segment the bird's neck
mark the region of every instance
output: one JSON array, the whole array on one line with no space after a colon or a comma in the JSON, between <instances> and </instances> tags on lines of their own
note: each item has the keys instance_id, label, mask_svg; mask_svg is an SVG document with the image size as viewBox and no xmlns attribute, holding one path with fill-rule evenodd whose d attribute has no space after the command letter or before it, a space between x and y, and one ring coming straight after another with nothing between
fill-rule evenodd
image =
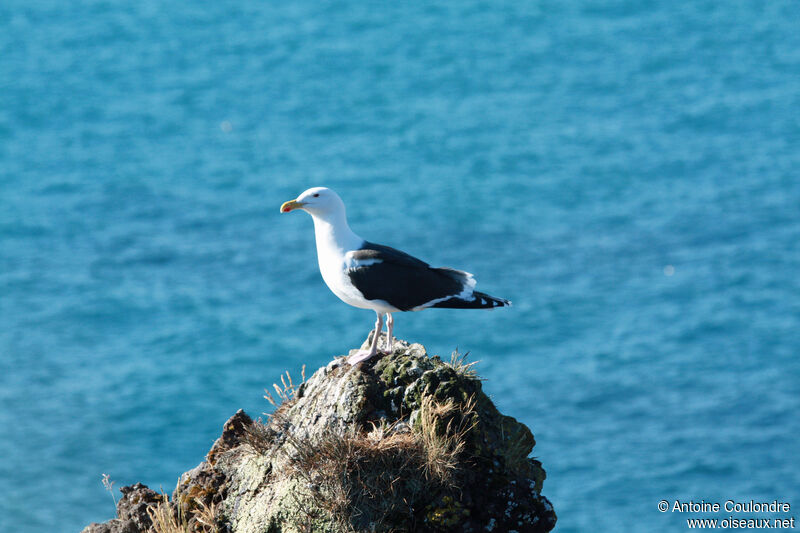
<instances>
[{"instance_id":1,"label":"bird's neck","mask_svg":"<svg viewBox=\"0 0 800 533\"><path fill-rule=\"evenodd\" d=\"M319 216L312 216L314 222L317 252L319 257L326 256L331 254L342 255L351 250L359 248L363 244L364 240L355 234L350 228L345 217L344 213L337 213L330 216L321 217Z\"/></svg>"}]
</instances>

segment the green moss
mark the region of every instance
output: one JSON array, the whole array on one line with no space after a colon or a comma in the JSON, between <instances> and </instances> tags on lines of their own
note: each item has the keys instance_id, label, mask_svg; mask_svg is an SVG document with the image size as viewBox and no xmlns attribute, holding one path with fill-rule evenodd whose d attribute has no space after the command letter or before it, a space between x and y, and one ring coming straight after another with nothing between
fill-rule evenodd
<instances>
[{"instance_id":1,"label":"green moss","mask_svg":"<svg viewBox=\"0 0 800 533\"><path fill-rule=\"evenodd\" d=\"M470 511L464 507L461 503L452 496L448 495L443 497L435 504L430 505L426 508L425 521L426 526L438 529L451 530L460 524L470 516Z\"/></svg>"}]
</instances>

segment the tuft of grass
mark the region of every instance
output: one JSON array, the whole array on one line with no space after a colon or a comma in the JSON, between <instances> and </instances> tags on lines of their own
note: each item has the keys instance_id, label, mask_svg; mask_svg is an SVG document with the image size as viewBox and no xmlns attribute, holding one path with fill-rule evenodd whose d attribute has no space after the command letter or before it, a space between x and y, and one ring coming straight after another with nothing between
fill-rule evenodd
<instances>
[{"instance_id":1,"label":"tuft of grass","mask_svg":"<svg viewBox=\"0 0 800 533\"><path fill-rule=\"evenodd\" d=\"M470 397L464 404L457 404L452 397L445 402L438 402L431 396L426 396L422 399L416 431L425 454L424 471L427 477L435 479L444 484L452 484L453 474L458 465L458 459L465 446L465 439L470 430L476 425L477 421L475 415L475 396Z\"/></svg>"},{"instance_id":2,"label":"tuft of grass","mask_svg":"<svg viewBox=\"0 0 800 533\"><path fill-rule=\"evenodd\" d=\"M348 532L364 528L359 519L368 517L381 524L413 519L412 506L401 495L410 493L422 496L428 487L421 473L425 456L418 441L411 432L393 432L390 426L380 425L365 433L352 428L338 432L329 432L319 441L289 439L292 451L288 464L290 473L303 481L318 509L334 522L338 531ZM317 518L311 510L307 510L309 522Z\"/></svg>"},{"instance_id":3,"label":"tuft of grass","mask_svg":"<svg viewBox=\"0 0 800 533\"><path fill-rule=\"evenodd\" d=\"M267 453L272 449L274 441L277 432L269 425L264 423L260 417L244 429L244 433L242 437L242 441L250 446L257 452L262 455Z\"/></svg>"},{"instance_id":4,"label":"tuft of grass","mask_svg":"<svg viewBox=\"0 0 800 533\"><path fill-rule=\"evenodd\" d=\"M302 382L297 386L295 386L288 370L285 374L280 376L282 387L275 383L273 385L275 391L278 399L276 399L268 389L265 389L265 393L264 398L268 400L271 404L277 408L283 403L293 400L296 396L298 388L306 381L305 370L305 365L302 365L301 374Z\"/></svg>"},{"instance_id":5,"label":"tuft of grass","mask_svg":"<svg viewBox=\"0 0 800 533\"><path fill-rule=\"evenodd\" d=\"M117 501L113 491L113 487L115 482L111 481L109 475L104 473L102 476L102 482L104 487L106 491L108 491L111 496L114 503L115 513L118 519L119 517L119 513L117 509Z\"/></svg>"},{"instance_id":6,"label":"tuft of grass","mask_svg":"<svg viewBox=\"0 0 800 533\"><path fill-rule=\"evenodd\" d=\"M182 506L174 506L170 504L168 496L162 492L162 501L156 505L147 507L147 513L152 523L152 527L155 533L192 533L182 510Z\"/></svg>"},{"instance_id":7,"label":"tuft of grass","mask_svg":"<svg viewBox=\"0 0 800 533\"><path fill-rule=\"evenodd\" d=\"M218 503L212 502L209 506L199 499L196 499L197 508L194 512L194 519L200 527L195 529L201 531L204 533L219 533L218 522Z\"/></svg>"},{"instance_id":8,"label":"tuft of grass","mask_svg":"<svg viewBox=\"0 0 800 533\"><path fill-rule=\"evenodd\" d=\"M318 440L287 436L287 462L289 473L302 481L315 505L313 509L297 503L308 515L298 527L320 518L332 519L338 531L362 530L369 525L363 522L368 519L377 523L416 523L419 510L437 494L456 485L455 481L467 434L475 425L474 396L462 405L454 401L438 402L430 395L423 399L417 426L411 430L405 421L372 423L369 429L350 428L326 433ZM286 424L279 414L271 419L273 423Z\"/></svg>"},{"instance_id":9,"label":"tuft of grass","mask_svg":"<svg viewBox=\"0 0 800 533\"><path fill-rule=\"evenodd\" d=\"M170 503L168 495L162 493L162 500L156 505L147 507L147 513L152 523L153 533L220 533L217 524L217 503L207 505L199 499L195 497L196 509L187 514L183 511L183 506Z\"/></svg>"},{"instance_id":10,"label":"tuft of grass","mask_svg":"<svg viewBox=\"0 0 800 533\"><path fill-rule=\"evenodd\" d=\"M281 385L273 383L275 396L266 388L264 398L276 408L272 413L262 413L271 420L282 419L282 412L288 408L297 397L299 389L306 381L306 364L301 367L301 381L296 386L289 371L281 375ZM244 430L243 441L263 455L271 450L277 433L271 424L266 424L259 418Z\"/></svg>"},{"instance_id":11,"label":"tuft of grass","mask_svg":"<svg viewBox=\"0 0 800 533\"><path fill-rule=\"evenodd\" d=\"M462 354L460 354L457 349L452 352L450 362L445 362L445 364L451 367L456 373L460 377L470 380L476 380L480 379L475 369L472 367L480 361L466 362L469 352Z\"/></svg>"}]
</instances>

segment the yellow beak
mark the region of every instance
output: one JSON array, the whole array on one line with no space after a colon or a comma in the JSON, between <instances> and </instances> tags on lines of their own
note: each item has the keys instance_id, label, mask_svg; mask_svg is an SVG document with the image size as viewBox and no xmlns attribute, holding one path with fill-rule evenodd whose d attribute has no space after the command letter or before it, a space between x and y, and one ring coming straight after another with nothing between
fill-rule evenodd
<instances>
[{"instance_id":1,"label":"yellow beak","mask_svg":"<svg viewBox=\"0 0 800 533\"><path fill-rule=\"evenodd\" d=\"M296 200L292 200L283 203L280 208L280 212L283 213L289 212L295 209L301 208L306 204Z\"/></svg>"}]
</instances>

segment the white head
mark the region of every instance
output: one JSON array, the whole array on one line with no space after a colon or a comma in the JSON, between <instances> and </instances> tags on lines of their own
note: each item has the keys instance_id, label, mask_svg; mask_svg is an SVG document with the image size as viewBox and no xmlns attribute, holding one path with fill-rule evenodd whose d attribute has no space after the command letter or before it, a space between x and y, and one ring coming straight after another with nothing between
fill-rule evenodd
<instances>
[{"instance_id":1,"label":"white head","mask_svg":"<svg viewBox=\"0 0 800 533\"><path fill-rule=\"evenodd\" d=\"M345 211L345 207L343 202L339 196L332 190L324 187L315 187L307 190L302 193L294 200L283 203L280 209L281 214L298 209L304 210L313 216L325 219L337 215L343 215Z\"/></svg>"}]
</instances>

